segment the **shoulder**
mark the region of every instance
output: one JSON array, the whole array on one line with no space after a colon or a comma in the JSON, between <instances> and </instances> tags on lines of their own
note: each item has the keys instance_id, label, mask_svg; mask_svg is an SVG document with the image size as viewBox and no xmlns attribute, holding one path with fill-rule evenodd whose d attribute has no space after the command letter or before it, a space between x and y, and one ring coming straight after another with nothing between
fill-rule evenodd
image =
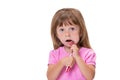
<instances>
[{"instance_id":1,"label":"shoulder","mask_svg":"<svg viewBox=\"0 0 120 80\"><path fill-rule=\"evenodd\" d=\"M94 52L94 50L90 48L82 47L80 48L80 52Z\"/></svg>"},{"instance_id":2,"label":"shoulder","mask_svg":"<svg viewBox=\"0 0 120 80\"><path fill-rule=\"evenodd\" d=\"M80 55L85 58L86 57L90 56L91 55L95 55L95 51L93 49L84 47L81 47L79 51Z\"/></svg>"},{"instance_id":3,"label":"shoulder","mask_svg":"<svg viewBox=\"0 0 120 80\"><path fill-rule=\"evenodd\" d=\"M59 47L58 49L52 50L50 51L49 56L49 57L51 61L56 61L53 63L55 63L59 60L61 59L64 54L63 53L63 47Z\"/></svg>"},{"instance_id":4,"label":"shoulder","mask_svg":"<svg viewBox=\"0 0 120 80\"><path fill-rule=\"evenodd\" d=\"M59 47L59 48L51 50L50 53L51 54L56 55L60 53L62 50L63 52L63 47Z\"/></svg>"},{"instance_id":5,"label":"shoulder","mask_svg":"<svg viewBox=\"0 0 120 80\"><path fill-rule=\"evenodd\" d=\"M84 61L88 64L96 65L96 55L93 49L82 47L80 50L80 54Z\"/></svg>"}]
</instances>

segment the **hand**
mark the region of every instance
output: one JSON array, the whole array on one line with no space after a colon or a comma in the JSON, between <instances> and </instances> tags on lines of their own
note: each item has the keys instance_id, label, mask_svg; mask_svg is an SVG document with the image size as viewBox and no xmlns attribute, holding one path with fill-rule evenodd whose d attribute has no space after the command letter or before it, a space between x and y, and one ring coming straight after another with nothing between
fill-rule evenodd
<instances>
[{"instance_id":1,"label":"hand","mask_svg":"<svg viewBox=\"0 0 120 80\"><path fill-rule=\"evenodd\" d=\"M61 61L64 66L68 66L72 67L74 65L75 61L73 57L74 56L69 56L62 58Z\"/></svg>"},{"instance_id":2,"label":"hand","mask_svg":"<svg viewBox=\"0 0 120 80\"><path fill-rule=\"evenodd\" d=\"M79 55L79 49L76 44L73 44L71 47L73 57L75 57Z\"/></svg>"}]
</instances>

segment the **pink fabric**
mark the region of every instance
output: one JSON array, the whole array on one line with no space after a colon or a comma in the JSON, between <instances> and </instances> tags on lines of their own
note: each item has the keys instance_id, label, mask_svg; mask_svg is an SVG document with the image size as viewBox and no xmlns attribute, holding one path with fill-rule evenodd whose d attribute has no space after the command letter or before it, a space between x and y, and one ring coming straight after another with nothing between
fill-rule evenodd
<instances>
[{"instance_id":1,"label":"pink fabric","mask_svg":"<svg viewBox=\"0 0 120 80\"><path fill-rule=\"evenodd\" d=\"M70 71L69 72L65 72L65 68L67 67L64 67L62 71L57 80L85 80L84 76L83 76L78 67L77 64L74 64L74 65ZM91 49L83 47L81 49L80 47L79 54L84 61L88 64L91 64L95 66L96 64L95 59L96 61L96 56L95 52ZM69 55L65 50L64 47L61 47L55 50L52 50L49 55L49 60L48 64L55 64L62 58Z\"/></svg>"}]
</instances>

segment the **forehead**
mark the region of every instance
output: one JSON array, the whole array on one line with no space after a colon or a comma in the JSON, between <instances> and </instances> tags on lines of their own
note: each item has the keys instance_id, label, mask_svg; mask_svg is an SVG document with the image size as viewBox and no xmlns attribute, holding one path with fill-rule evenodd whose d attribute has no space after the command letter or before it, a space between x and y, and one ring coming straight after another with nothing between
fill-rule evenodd
<instances>
[{"instance_id":1,"label":"forehead","mask_svg":"<svg viewBox=\"0 0 120 80\"><path fill-rule=\"evenodd\" d=\"M79 26L77 25L63 25L61 26L57 26L57 29L62 28L66 28L73 27L79 29Z\"/></svg>"},{"instance_id":2,"label":"forehead","mask_svg":"<svg viewBox=\"0 0 120 80\"><path fill-rule=\"evenodd\" d=\"M61 27L70 26L75 26L76 24L70 19L65 19L67 20L63 20L59 22L57 26Z\"/></svg>"},{"instance_id":3,"label":"forehead","mask_svg":"<svg viewBox=\"0 0 120 80\"><path fill-rule=\"evenodd\" d=\"M65 19L67 20L60 20L58 21L58 25L56 26L67 26L76 25L76 24L73 20L69 19Z\"/></svg>"}]
</instances>

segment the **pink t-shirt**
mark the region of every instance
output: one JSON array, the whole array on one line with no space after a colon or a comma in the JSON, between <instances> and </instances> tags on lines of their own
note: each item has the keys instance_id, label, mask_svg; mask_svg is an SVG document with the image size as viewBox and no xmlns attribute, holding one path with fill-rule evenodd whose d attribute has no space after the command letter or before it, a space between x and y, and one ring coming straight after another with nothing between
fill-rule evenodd
<instances>
[{"instance_id":1,"label":"pink t-shirt","mask_svg":"<svg viewBox=\"0 0 120 80\"><path fill-rule=\"evenodd\" d=\"M85 80L85 79L80 70L79 69L77 64L73 64L75 65L71 67L73 68L68 72L65 72L66 67L63 68L61 72L61 73L57 79L58 80ZM83 47L81 49L80 47L79 54L83 60L84 60L86 64L91 64L95 66L96 64L95 59L96 61L96 56L95 52L91 49ZM49 59L48 65L49 64L55 64L62 58L66 56L70 56L69 55L65 50L64 47L61 47L55 50L53 50L50 52Z\"/></svg>"}]
</instances>

